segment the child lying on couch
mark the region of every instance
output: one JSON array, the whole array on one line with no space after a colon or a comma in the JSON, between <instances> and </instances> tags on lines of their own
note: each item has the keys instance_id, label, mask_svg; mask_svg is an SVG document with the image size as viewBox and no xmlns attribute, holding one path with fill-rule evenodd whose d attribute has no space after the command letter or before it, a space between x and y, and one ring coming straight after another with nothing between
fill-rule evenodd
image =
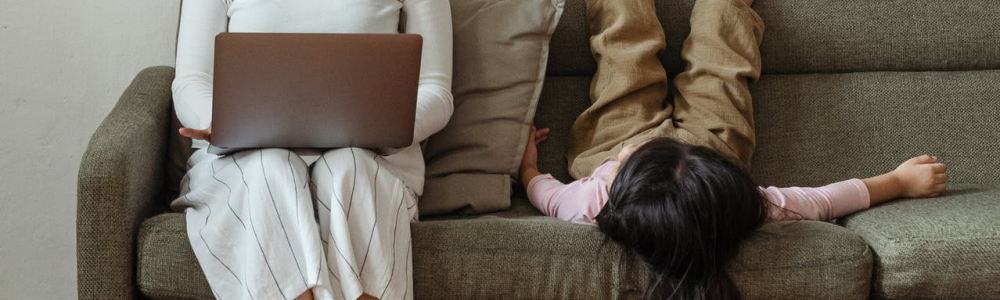
<instances>
[{"instance_id":1,"label":"child lying on couch","mask_svg":"<svg viewBox=\"0 0 1000 300\"><path fill-rule=\"evenodd\" d=\"M747 171L755 142L748 82L760 77L760 44L763 34L763 22L750 7L752 0L698 0L691 15L691 31L681 55L688 63L687 69L675 78L676 89L673 105L667 104L666 74L656 54L666 45L652 0L587 0L587 9L592 33L591 44L598 67L590 91L593 103L574 123L569 153L570 173L579 180L566 185L537 169L537 143L546 140L549 129L532 130L519 174L532 204L546 215L580 224L595 225L611 240L621 245L627 255L639 257L651 271L646 299L741 299L739 292L725 271L726 264L736 256L740 242L764 223L785 220L832 220L898 197L935 197L947 188L946 166L930 155L911 158L890 172L867 179L852 179L816 188L757 187Z\"/></svg>"}]
</instances>

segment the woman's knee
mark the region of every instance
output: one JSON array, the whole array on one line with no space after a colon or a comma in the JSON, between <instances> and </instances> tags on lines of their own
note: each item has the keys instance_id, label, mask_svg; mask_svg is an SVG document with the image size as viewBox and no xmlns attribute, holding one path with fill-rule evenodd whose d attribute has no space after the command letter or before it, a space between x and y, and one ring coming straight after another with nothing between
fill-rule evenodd
<instances>
[{"instance_id":1,"label":"woman's knee","mask_svg":"<svg viewBox=\"0 0 1000 300\"><path fill-rule=\"evenodd\" d=\"M330 176L338 177L349 176L347 177L360 176L366 173L377 166L376 158L378 155L370 150L359 148L339 148L326 151L317 162L313 169L314 178L325 176L320 176L320 172Z\"/></svg>"},{"instance_id":2,"label":"woman's knee","mask_svg":"<svg viewBox=\"0 0 1000 300\"><path fill-rule=\"evenodd\" d=\"M238 153L235 159L240 164L241 172L243 172L245 180L249 181L266 180L266 184L273 185L288 185L292 187L300 185L307 180L308 167L302 159L296 154L290 150L279 148L265 148L263 149L249 150ZM250 174L258 174L261 176L246 176Z\"/></svg>"},{"instance_id":3,"label":"woman's knee","mask_svg":"<svg viewBox=\"0 0 1000 300\"><path fill-rule=\"evenodd\" d=\"M263 148L261 149L253 150L251 154L247 158L251 159L256 155L259 163L268 167L285 166L286 168L290 167L294 169L299 169L303 170L307 169L307 166L303 160L294 152L283 148Z\"/></svg>"},{"instance_id":4,"label":"woman's knee","mask_svg":"<svg viewBox=\"0 0 1000 300\"><path fill-rule=\"evenodd\" d=\"M349 159L353 157L359 159L368 158L372 158L378 154L370 150L361 148L351 147L347 148L343 148L331 149L323 153L322 157L332 160L340 160Z\"/></svg>"}]
</instances>

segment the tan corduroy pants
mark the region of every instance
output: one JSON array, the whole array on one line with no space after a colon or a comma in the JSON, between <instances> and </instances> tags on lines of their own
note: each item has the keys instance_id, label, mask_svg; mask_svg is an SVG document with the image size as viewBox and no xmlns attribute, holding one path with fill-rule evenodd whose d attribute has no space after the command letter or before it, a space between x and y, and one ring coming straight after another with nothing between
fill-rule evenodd
<instances>
[{"instance_id":1,"label":"tan corduroy pants","mask_svg":"<svg viewBox=\"0 0 1000 300\"><path fill-rule=\"evenodd\" d=\"M737 0L698 0L691 14L691 31L683 46L682 57L688 64L685 70L674 78L676 90L673 106L669 104L667 75L657 55L666 45L664 33L657 18L653 0L587 0L587 11L591 35L590 45L599 69L592 80L590 94L592 105L578 117L573 126L568 156L571 176L578 178L587 176L607 159L614 158L624 145L640 142L655 137L673 137L688 143L708 146L748 168L755 145L752 105L747 83L760 77L761 66L759 48L764 29L762 20L750 7Z\"/></svg>"}]
</instances>

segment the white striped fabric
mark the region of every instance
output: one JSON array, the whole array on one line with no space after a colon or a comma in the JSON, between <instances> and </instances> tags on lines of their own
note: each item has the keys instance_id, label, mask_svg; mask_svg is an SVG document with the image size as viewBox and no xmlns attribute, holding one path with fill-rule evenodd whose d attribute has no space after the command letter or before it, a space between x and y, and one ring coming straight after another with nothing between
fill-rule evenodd
<instances>
[{"instance_id":1,"label":"white striped fabric","mask_svg":"<svg viewBox=\"0 0 1000 300\"><path fill-rule=\"evenodd\" d=\"M409 225L416 218L416 196L395 174L384 158L368 150L346 148L327 151L310 166L295 152L283 149L248 150L227 156L214 156L201 149L191 159L192 167L183 181L182 196L172 205L187 212L187 230L195 252L217 299L292 299L311 288L318 299L355 299L363 293L383 299L412 299L412 260Z\"/></svg>"}]
</instances>

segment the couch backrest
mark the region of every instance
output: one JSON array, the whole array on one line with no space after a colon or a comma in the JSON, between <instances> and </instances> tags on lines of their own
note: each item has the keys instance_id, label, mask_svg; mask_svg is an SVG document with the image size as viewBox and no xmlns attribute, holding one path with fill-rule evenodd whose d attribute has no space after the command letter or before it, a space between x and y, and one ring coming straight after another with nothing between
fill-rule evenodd
<instances>
[{"instance_id":1,"label":"couch backrest","mask_svg":"<svg viewBox=\"0 0 1000 300\"><path fill-rule=\"evenodd\" d=\"M1000 69L1000 3L991 0L941 1L928 0L916 1L819 0L801 1L762 1L755 3L753 7L766 23L765 37L761 49L764 74L792 74L885 71L973 70ZM548 72L551 76L592 76L597 67L588 48L589 34L584 0L568 0L558 28L553 37ZM689 18L695 0L655 0L658 15L667 38L667 50L660 56L669 74L678 74L685 66L679 56L682 43L690 31Z\"/></svg>"},{"instance_id":2,"label":"couch backrest","mask_svg":"<svg viewBox=\"0 0 1000 300\"><path fill-rule=\"evenodd\" d=\"M949 164L952 183L1000 184L1000 58L1000 2L987 0L969 1L867 1L816 0L810 1L759 1L754 6L767 26L761 48L764 77L752 84L758 144L752 171L761 184L788 185L815 185L848 178L869 176L892 169L906 158L924 153L935 154ZM540 147L540 166L563 180L570 180L566 172L565 144L573 119L589 105L589 81L596 67L589 50L585 0L570 0L552 41L546 86L538 110L536 124L553 128L553 141ZM675 75L685 67L679 56L681 44L689 31L688 19L695 0L656 0L657 13L665 30L668 47L660 57L669 74Z\"/></svg>"}]
</instances>

